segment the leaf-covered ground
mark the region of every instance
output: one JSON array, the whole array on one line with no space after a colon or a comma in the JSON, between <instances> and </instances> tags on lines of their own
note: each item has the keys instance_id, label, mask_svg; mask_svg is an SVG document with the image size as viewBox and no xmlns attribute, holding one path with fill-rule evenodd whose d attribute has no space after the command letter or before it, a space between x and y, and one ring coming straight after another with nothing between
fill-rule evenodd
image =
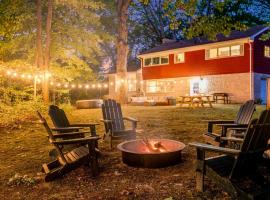
<instances>
[{"instance_id":1,"label":"leaf-covered ground","mask_svg":"<svg viewBox=\"0 0 270 200\"><path fill-rule=\"evenodd\" d=\"M225 193L213 183L206 179L206 190L203 194L195 191L194 167L196 158L194 149L187 146L183 152L183 162L175 166L159 169L146 169L129 167L121 162L121 155L116 149L109 151L109 144L105 141L100 141L99 145L101 150L105 155L100 161L100 175L94 179L90 176L89 168L83 166L73 171L62 178L49 183L44 183L43 176L40 172L42 163L51 161L48 152L53 148L48 142L44 128L38 122L33 112L32 120L25 122L13 129L9 128L0 128L0 199L103 199L153 199L230 199L229 195ZM203 141L202 133L206 130L206 123L201 120L214 119L230 119L234 118L240 105L215 105L214 108L201 108L195 109L163 106L165 107L147 107L123 106L123 112L129 116L135 117L140 120L139 129L145 130L138 137L146 136L150 138L165 138L178 140L187 144L193 141ZM71 122L80 122L99 121L101 118L101 109L87 110L66 109ZM103 124L98 127L98 132L101 136L104 132ZM254 116L255 118L264 107L258 107Z\"/></svg>"}]
</instances>

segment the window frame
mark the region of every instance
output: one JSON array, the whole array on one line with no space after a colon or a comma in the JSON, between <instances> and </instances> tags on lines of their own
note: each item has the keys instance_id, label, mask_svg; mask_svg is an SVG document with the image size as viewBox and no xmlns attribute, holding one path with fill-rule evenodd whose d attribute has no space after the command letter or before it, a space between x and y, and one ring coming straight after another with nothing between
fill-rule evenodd
<instances>
[{"instance_id":1,"label":"window frame","mask_svg":"<svg viewBox=\"0 0 270 200\"><path fill-rule=\"evenodd\" d=\"M143 58L143 67L155 67L155 66L168 65L170 61L169 60L169 55L164 55L166 56L157 56L147 57ZM153 64L153 59L158 57L159 59L159 64ZM145 60L147 59L151 59L151 61L150 65L146 65L148 66L145 65ZM161 63L161 58L167 58L168 60L168 62L166 63Z\"/></svg>"},{"instance_id":2,"label":"window frame","mask_svg":"<svg viewBox=\"0 0 270 200\"><path fill-rule=\"evenodd\" d=\"M264 45L264 57L269 58L270 58L270 46L266 45ZM268 51L269 55L266 55L266 48L268 48Z\"/></svg>"},{"instance_id":3,"label":"window frame","mask_svg":"<svg viewBox=\"0 0 270 200\"><path fill-rule=\"evenodd\" d=\"M205 60L210 60L219 59L226 58L235 57L244 56L244 44L230 44L232 45L217 46L205 49ZM229 47L229 56L219 56L219 49L222 48L227 48L225 47ZM240 54L238 55L232 55L231 50L232 52L231 47L233 46L240 46ZM211 58L210 59L209 53L211 49L217 49L217 57Z\"/></svg>"},{"instance_id":4,"label":"window frame","mask_svg":"<svg viewBox=\"0 0 270 200\"><path fill-rule=\"evenodd\" d=\"M175 92L175 86L175 80L158 80L154 79L156 80L147 80L146 83L146 93L154 94L158 94L171 93ZM155 91L153 92L149 91L149 90L148 87L149 89L148 84L149 84L148 81L151 82L155 82L155 86L156 88L161 86L161 85L165 86L165 91ZM173 89L171 90L167 90L166 84L167 86L169 82L172 84L174 84L173 87Z\"/></svg>"},{"instance_id":5,"label":"window frame","mask_svg":"<svg viewBox=\"0 0 270 200\"><path fill-rule=\"evenodd\" d=\"M175 53L174 56L174 63L178 64L179 63L185 63L185 52L177 52L179 53ZM178 62L177 59L177 55L179 54L183 54L183 59L184 57L183 61Z\"/></svg>"}]
</instances>

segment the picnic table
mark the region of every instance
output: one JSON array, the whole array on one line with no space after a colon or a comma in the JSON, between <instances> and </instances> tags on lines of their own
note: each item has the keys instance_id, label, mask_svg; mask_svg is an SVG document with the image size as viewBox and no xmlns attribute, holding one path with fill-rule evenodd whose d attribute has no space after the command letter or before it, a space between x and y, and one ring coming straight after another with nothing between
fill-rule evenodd
<instances>
[{"instance_id":1,"label":"picnic table","mask_svg":"<svg viewBox=\"0 0 270 200\"><path fill-rule=\"evenodd\" d=\"M205 104L207 104L212 108L211 96L209 95L187 95L183 96L179 96L178 98L178 102L180 106L183 106L185 104L189 105L189 107L194 107L192 108L199 107L205 107Z\"/></svg>"},{"instance_id":2,"label":"picnic table","mask_svg":"<svg viewBox=\"0 0 270 200\"><path fill-rule=\"evenodd\" d=\"M221 100L225 103L223 104L228 104L229 102L229 94L227 93L213 93L213 98L216 104L217 102L218 104L218 100Z\"/></svg>"}]
</instances>

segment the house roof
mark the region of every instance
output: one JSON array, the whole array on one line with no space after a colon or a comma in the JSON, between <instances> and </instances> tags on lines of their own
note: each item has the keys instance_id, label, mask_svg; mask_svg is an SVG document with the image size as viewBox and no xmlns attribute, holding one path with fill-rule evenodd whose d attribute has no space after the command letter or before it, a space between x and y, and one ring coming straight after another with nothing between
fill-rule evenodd
<instances>
[{"instance_id":1,"label":"house roof","mask_svg":"<svg viewBox=\"0 0 270 200\"><path fill-rule=\"evenodd\" d=\"M141 68L139 64L130 64L132 65L127 65L127 72L135 72ZM107 74L115 74L116 72L116 68L114 67L112 67Z\"/></svg>"},{"instance_id":2,"label":"house roof","mask_svg":"<svg viewBox=\"0 0 270 200\"><path fill-rule=\"evenodd\" d=\"M215 43L220 42L245 38L251 38L256 37L258 33L259 34L264 31L269 27L261 25L259 25L248 29L244 31L232 31L230 35L228 36L224 36L223 34L219 34L216 36L217 40L208 40L204 38L196 38L188 40L184 40L173 42L164 43L151 49L145 51L140 54L141 55L157 52L165 51L168 50L182 48L207 44Z\"/></svg>"}]
</instances>

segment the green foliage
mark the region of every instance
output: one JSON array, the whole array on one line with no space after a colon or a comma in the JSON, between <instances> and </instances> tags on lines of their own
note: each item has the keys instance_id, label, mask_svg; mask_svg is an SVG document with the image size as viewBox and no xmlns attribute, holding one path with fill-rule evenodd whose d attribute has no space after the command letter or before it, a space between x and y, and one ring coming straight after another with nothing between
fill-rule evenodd
<instances>
[{"instance_id":1,"label":"green foliage","mask_svg":"<svg viewBox=\"0 0 270 200\"><path fill-rule=\"evenodd\" d=\"M229 35L232 30L243 30L247 28L245 27L251 26L259 22L257 18L253 16L249 13L248 9L251 3L249 0L226 0L222 1L218 0L204 0L200 1L192 0L170 0L164 2L164 7L166 11L167 15L171 20L170 29L178 29L184 22L186 22L185 26L183 30L187 38L191 38L203 36L209 39L214 40L216 39L216 35L220 33L225 35Z\"/></svg>"}]
</instances>

